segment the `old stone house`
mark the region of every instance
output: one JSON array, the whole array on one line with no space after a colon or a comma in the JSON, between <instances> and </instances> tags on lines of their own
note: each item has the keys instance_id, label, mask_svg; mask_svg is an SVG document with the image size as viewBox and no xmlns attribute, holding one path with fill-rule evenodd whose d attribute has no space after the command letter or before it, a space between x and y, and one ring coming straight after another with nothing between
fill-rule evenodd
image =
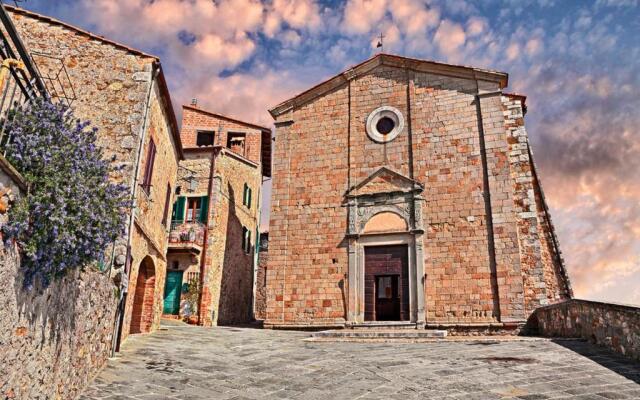
<instances>
[{"instance_id":1,"label":"old stone house","mask_svg":"<svg viewBox=\"0 0 640 400\"><path fill-rule=\"evenodd\" d=\"M113 179L129 186L134 206L128 218L127 232L105 256L104 264L112 266L112 271L121 271L119 278L124 280L124 310L121 328L122 341L131 333L149 332L158 327L162 310L171 204L176 186L178 162L183 156L179 132L169 93L160 62L158 58L49 17L6 5L24 43L53 95L64 93L73 99L72 107L77 117L89 121L99 129L99 145L105 149L105 157L114 158L114 165L122 168L114 172ZM68 75L68 79L56 81L48 78Z\"/></svg>"},{"instance_id":2,"label":"old stone house","mask_svg":"<svg viewBox=\"0 0 640 400\"><path fill-rule=\"evenodd\" d=\"M507 73L380 54L270 109L276 125L267 288L266 326L334 326L397 323L458 328L469 327L503 329L518 328L537 307L571 297L571 292L536 171L524 125L525 97L504 93L508 80Z\"/></svg>"},{"instance_id":3,"label":"old stone house","mask_svg":"<svg viewBox=\"0 0 640 400\"><path fill-rule=\"evenodd\" d=\"M202 109L195 105L183 106L183 115L181 136L185 157L179 164L176 202L173 207L170 238L167 256L168 276L164 291L164 314L186 315L199 307L198 320L203 326L251 322L257 254L256 246L261 210L261 190L263 178L271 175L271 132L269 128L242 121ZM186 292L189 283L202 286L202 294L195 299Z\"/></svg>"}]
</instances>

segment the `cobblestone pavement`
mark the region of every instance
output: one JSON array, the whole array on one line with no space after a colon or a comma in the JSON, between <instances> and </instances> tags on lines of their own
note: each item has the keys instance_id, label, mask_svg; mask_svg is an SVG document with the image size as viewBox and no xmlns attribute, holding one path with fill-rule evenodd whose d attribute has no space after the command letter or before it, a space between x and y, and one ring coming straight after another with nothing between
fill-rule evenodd
<instances>
[{"instance_id":1,"label":"cobblestone pavement","mask_svg":"<svg viewBox=\"0 0 640 400\"><path fill-rule=\"evenodd\" d=\"M120 358L110 361L81 398L86 399L313 399L329 400L348 399L579 399L640 399L640 364L579 341L444 342L428 343L335 343L303 341L309 333L238 328L206 328L187 326L170 326L150 335L130 337L124 346Z\"/></svg>"}]
</instances>

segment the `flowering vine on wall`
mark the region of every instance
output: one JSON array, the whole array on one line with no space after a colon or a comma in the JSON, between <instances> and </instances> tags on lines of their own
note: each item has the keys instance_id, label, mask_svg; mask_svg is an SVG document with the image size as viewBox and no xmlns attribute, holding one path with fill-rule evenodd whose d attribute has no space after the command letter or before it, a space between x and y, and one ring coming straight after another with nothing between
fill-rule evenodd
<instances>
[{"instance_id":1,"label":"flowering vine on wall","mask_svg":"<svg viewBox=\"0 0 640 400\"><path fill-rule=\"evenodd\" d=\"M36 100L32 104L10 111L7 127L11 140L6 146L7 158L24 177L29 187L28 193L16 200L9 214L9 221L3 228L4 238L16 240L22 251L22 266L25 278L24 283L29 288L38 280L46 287L53 279L64 276L70 270L83 268L101 258L109 245L124 232L126 209L129 205L127 186L111 182L109 175L113 168L96 143L97 129L91 128L89 122L82 122L76 119L69 107L44 100Z\"/></svg>"}]
</instances>

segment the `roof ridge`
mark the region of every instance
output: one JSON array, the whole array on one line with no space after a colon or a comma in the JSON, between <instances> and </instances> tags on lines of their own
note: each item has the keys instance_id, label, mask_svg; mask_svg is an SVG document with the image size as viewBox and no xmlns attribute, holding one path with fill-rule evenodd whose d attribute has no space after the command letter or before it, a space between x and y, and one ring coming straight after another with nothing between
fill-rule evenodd
<instances>
[{"instance_id":1,"label":"roof ridge","mask_svg":"<svg viewBox=\"0 0 640 400\"><path fill-rule=\"evenodd\" d=\"M249 122L244 121L237 118L233 117L223 114L207 110L199 108L199 107L191 105L183 104L182 107L190 110L202 112L209 115L220 118L225 119L237 123L249 126L258 129L271 131L271 128L257 124Z\"/></svg>"}]
</instances>

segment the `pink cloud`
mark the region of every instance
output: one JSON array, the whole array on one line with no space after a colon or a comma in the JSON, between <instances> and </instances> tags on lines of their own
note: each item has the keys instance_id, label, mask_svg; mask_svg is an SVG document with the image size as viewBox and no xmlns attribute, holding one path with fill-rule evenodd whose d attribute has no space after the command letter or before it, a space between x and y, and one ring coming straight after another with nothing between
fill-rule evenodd
<instances>
[{"instance_id":1,"label":"pink cloud","mask_svg":"<svg viewBox=\"0 0 640 400\"><path fill-rule=\"evenodd\" d=\"M434 36L434 40L437 44L441 52L446 55L452 57L457 53L459 48L466 42L466 36L464 30L460 24L447 20L443 20L440 24Z\"/></svg>"}]
</instances>

